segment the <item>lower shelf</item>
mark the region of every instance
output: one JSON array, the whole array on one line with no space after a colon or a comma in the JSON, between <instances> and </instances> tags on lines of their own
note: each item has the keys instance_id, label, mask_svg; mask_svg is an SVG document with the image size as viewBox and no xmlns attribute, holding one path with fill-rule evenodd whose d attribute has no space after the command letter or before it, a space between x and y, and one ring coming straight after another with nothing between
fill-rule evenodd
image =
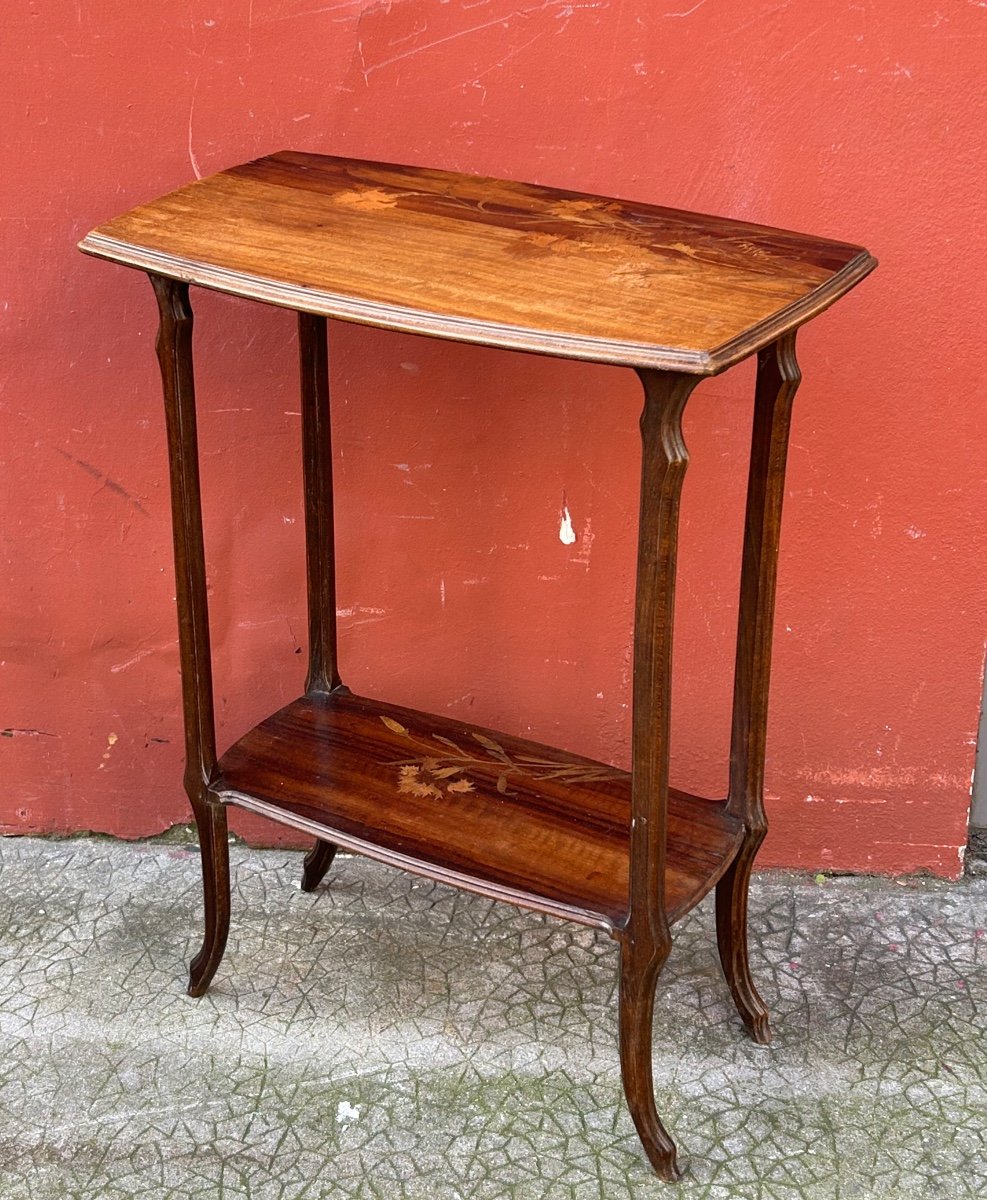
<instances>
[{"instance_id":1,"label":"lower shelf","mask_svg":"<svg viewBox=\"0 0 987 1200\"><path fill-rule=\"evenodd\" d=\"M359 697L340 688L330 695L303 696L254 728L222 756L213 790L224 800L384 862L480 893L613 931L622 928L628 913L630 773L556 749L444 718ZM726 813L722 803L670 792L666 864L666 906L671 920L680 917L709 891L731 862L742 838L742 825Z\"/></svg>"}]
</instances>

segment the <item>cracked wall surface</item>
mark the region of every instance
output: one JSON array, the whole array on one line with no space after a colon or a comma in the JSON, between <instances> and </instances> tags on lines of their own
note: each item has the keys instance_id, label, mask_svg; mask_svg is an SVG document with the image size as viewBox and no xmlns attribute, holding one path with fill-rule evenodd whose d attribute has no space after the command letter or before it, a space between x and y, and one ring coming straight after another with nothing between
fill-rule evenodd
<instances>
[{"instance_id":1,"label":"cracked wall surface","mask_svg":"<svg viewBox=\"0 0 987 1200\"><path fill-rule=\"evenodd\" d=\"M985 1010L987 877L955 885L765 875L756 881L751 906L755 971L772 1012L775 1043L765 1050L746 1040L719 974L708 902L679 925L657 1005L655 1068L658 1103L687 1163L687 1179L673 1192L650 1175L622 1100L616 1045L616 946L605 935L470 896L356 858L338 857L323 888L310 897L299 890L300 854L233 847L234 915L229 948L211 991L198 1002L184 995L186 963L200 931L198 854L175 845L0 840L0 1196L5 1200L177 1198L468 1200L674 1196L679 1200L824 1200L979 1197L987 1193Z\"/></svg>"}]
</instances>

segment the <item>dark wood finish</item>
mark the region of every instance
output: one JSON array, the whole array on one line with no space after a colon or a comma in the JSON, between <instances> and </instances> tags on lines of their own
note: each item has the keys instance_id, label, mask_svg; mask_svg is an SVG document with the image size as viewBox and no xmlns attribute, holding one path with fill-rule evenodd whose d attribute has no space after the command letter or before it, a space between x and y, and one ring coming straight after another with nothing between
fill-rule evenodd
<instances>
[{"instance_id":1,"label":"dark wood finish","mask_svg":"<svg viewBox=\"0 0 987 1200\"><path fill-rule=\"evenodd\" d=\"M302 429L303 482L304 489L309 647L309 666L305 686L306 693L327 693L340 685L336 647L335 552L327 324L326 318L306 313L298 313L298 327ZM302 889L312 892L323 879L335 855L336 848L330 843L317 841L303 863Z\"/></svg>"},{"instance_id":2,"label":"dark wood finish","mask_svg":"<svg viewBox=\"0 0 987 1200\"><path fill-rule=\"evenodd\" d=\"M327 693L340 685L336 657L336 607L331 435L330 431L327 336L326 319L301 312L298 316L307 579L309 645L309 668L305 686L307 693Z\"/></svg>"},{"instance_id":3,"label":"dark wood finish","mask_svg":"<svg viewBox=\"0 0 987 1200\"><path fill-rule=\"evenodd\" d=\"M186 757L184 785L194 812L199 834L204 886L205 934L202 947L190 966L189 994L196 996L204 994L221 960L229 933L230 899L226 812L210 789L216 765L211 658L200 491L192 349L193 318L187 284L151 274L150 278L159 305L159 326L156 347L162 377L168 442Z\"/></svg>"},{"instance_id":4,"label":"dark wood finish","mask_svg":"<svg viewBox=\"0 0 987 1200\"><path fill-rule=\"evenodd\" d=\"M306 855L303 861L303 870L301 884L302 890L308 892L315 891L323 879L336 855L338 847L333 843L317 838L312 848Z\"/></svg>"},{"instance_id":5,"label":"dark wood finish","mask_svg":"<svg viewBox=\"0 0 987 1200\"><path fill-rule=\"evenodd\" d=\"M241 738L219 761L215 789L224 800L267 815L370 857L486 895L614 931L628 922L630 774L583 757L487 729L356 696L343 687L329 696L316 694L299 698ZM743 823L727 815L725 805L673 791L669 803L665 907L674 921L692 907L723 873L740 845Z\"/></svg>"},{"instance_id":6,"label":"dark wood finish","mask_svg":"<svg viewBox=\"0 0 987 1200\"><path fill-rule=\"evenodd\" d=\"M216 289L296 309L405 331L637 367L715 374L820 312L874 268L874 259L855 246L732 220L526 184L371 162L284 151L201 180L123 215L89 234L80 245L90 253Z\"/></svg>"},{"instance_id":7,"label":"dark wood finish","mask_svg":"<svg viewBox=\"0 0 987 1200\"><path fill-rule=\"evenodd\" d=\"M663 1180L679 1178L675 1145L658 1117L653 1094L652 1025L657 981L671 948L671 925L715 886L718 952L738 1011L756 1041L769 1040L768 1013L751 977L747 938L748 887L753 862L766 832L763 785L770 651L786 451L792 401L799 381L794 330L853 286L877 264L861 248L739 222L534 186L412 168L284 152L223 172L119 217L83 239L84 251L149 271L161 311L158 346L168 428L186 747L185 783L202 842L206 937L191 965L189 991L200 996L214 975L226 943L230 911L226 806L234 803L315 837L303 868L302 888L316 889L340 846L446 883L607 930L620 946L619 1013L620 1059L628 1105L648 1158ZM643 383L641 500L634 639L631 772L515 737L353 695L341 683L337 666L327 316L430 335L635 367ZM310 660L304 695L254 728L216 760L193 379L188 282L298 310ZM728 798L712 802L678 791L669 782L672 641L679 500L688 459L680 425L687 398L699 380L757 351L758 367L741 579Z\"/></svg>"},{"instance_id":8,"label":"dark wood finish","mask_svg":"<svg viewBox=\"0 0 987 1200\"><path fill-rule=\"evenodd\" d=\"M786 461L792 406L801 377L795 354L794 332L759 352L742 563L734 692L728 810L745 824L745 839L739 855L717 887L716 900L717 941L722 966L740 1016L756 1042L766 1044L771 1040L767 1009L755 986L750 972L747 931L748 886L753 862L767 832L763 792L768 693L777 564Z\"/></svg>"},{"instance_id":9,"label":"dark wood finish","mask_svg":"<svg viewBox=\"0 0 987 1200\"><path fill-rule=\"evenodd\" d=\"M672 1181L680 1176L674 1144L655 1111L652 1071L652 1025L656 982L672 946L663 883L668 877L669 789L672 642L680 495L688 461L681 423L685 405L698 380L694 377L649 371L641 373L646 398L641 418L642 458L634 643L629 916L622 936L619 998L622 1075L629 1108L648 1158L661 1178Z\"/></svg>"}]
</instances>

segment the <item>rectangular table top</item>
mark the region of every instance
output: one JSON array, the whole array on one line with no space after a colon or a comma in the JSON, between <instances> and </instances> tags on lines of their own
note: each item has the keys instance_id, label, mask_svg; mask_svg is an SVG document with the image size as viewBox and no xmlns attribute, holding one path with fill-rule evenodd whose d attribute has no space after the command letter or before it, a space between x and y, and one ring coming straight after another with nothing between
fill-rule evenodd
<instances>
[{"instance_id":1,"label":"rectangular table top","mask_svg":"<svg viewBox=\"0 0 987 1200\"><path fill-rule=\"evenodd\" d=\"M285 151L223 171L128 212L91 232L79 245L88 253L166 276L285 307L392 329L600 362L713 375L817 314L868 274L877 262L860 247L743 222L526 184L397 165Z\"/></svg>"}]
</instances>

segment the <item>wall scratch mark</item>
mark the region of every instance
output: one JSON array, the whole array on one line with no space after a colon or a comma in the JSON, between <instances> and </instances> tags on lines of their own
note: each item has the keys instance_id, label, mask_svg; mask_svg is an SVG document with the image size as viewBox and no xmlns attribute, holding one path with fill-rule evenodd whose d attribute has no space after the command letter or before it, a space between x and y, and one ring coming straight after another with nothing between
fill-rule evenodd
<instances>
[{"instance_id":1,"label":"wall scratch mark","mask_svg":"<svg viewBox=\"0 0 987 1200\"><path fill-rule=\"evenodd\" d=\"M731 38L751 26L763 22L774 15L787 9L790 5L791 0L784 0L784 2L762 13L756 15L743 22L738 26L734 28L723 32L720 39L725 38Z\"/></svg>"},{"instance_id":2,"label":"wall scratch mark","mask_svg":"<svg viewBox=\"0 0 987 1200\"><path fill-rule=\"evenodd\" d=\"M778 62L782 61L789 57L798 49L822 30L826 27L826 23L822 23L796 42L787 50L778 56Z\"/></svg>"},{"instance_id":3,"label":"wall scratch mark","mask_svg":"<svg viewBox=\"0 0 987 1200\"><path fill-rule=\"evenodd\" d=\"M311 16L315 16L338 12L347 9L351 10L358 9L363 0L343 0L343 2L295 12L284 13L274 16L263 18L263 22L268 24L290 20L296 20ZM364 15L361 11L360 16Z\"/></svg>"},{"instance_id":4,"label":"wall scratch mark","mask_svg":"<svg viewBox=\"0 0 987 1200\"><path fill-rule=\"evenodd\" d=\"M201 179L203 176L193 149L193 117L197 90L200 78L197 74L192 91L188 120L187 143L187 150L190 163L197 179Z\"/></svg>"},{"instance_id":5,"label":"wall scratch mark","mask_svg":"<svg viewBox=\"0 0 987 1200\"><path fill-rule=\"evenodd\" d=\"M526 17L532 14L558 5L559 0L545 0L545 2L534 7L518 9L513 13L453 32L445 36L423 44L365 67L363 72L366 80L373 73L393 64L444 44L498 25L507 28L516 17Z\"/></svg>"},{"instance_id":6,"label":"wall scratch mark","mask_svg":"<svg viewBox=\"0 0 987 1200\"><path fill-rule=\"evenodd\" d=\"M110 673L119 673L134 665L143 659L153 654L155 651L151 649L144 649L123 662L112 665L110 668Z\"/></svg>"},{"instance_id":7,"label":"wall scratch mark","mask_svg":"<svg viewBox=\"0 0 987 1200\"><path fill-rule=\"evenodd\" d=\"M150 518L150 515L137 497L130 493L116 481L91 464L74 456L60 447L56 447L59 453L65 458L79 467L101 483L104 487L125 499L143 516Z\"/></svg>"},{"instance_id":8,"label":"wall scratch mark","mask_svg":"<svg viewBox=\"0 0 987 1200\"><path fill-rule=\"evenodd\" d=\"M682 18L690 16L705 4L707 0L698 0L698 2L692 7L684 11L678 12L670 12L663 15L667 18Z\"/></svg>"},{"instance_id":9,"label":"wall scratch mark","mask_svg":"<svg viewBox=\"0 0 987 1200\"><path fill-rule=\"evenodd\" d=\"M587 516L581 537L579 552L569 560L583 566L588 569L590 565L590 558L595 535L592 529L592 519Z\"/></svg>"}]
</instances>

